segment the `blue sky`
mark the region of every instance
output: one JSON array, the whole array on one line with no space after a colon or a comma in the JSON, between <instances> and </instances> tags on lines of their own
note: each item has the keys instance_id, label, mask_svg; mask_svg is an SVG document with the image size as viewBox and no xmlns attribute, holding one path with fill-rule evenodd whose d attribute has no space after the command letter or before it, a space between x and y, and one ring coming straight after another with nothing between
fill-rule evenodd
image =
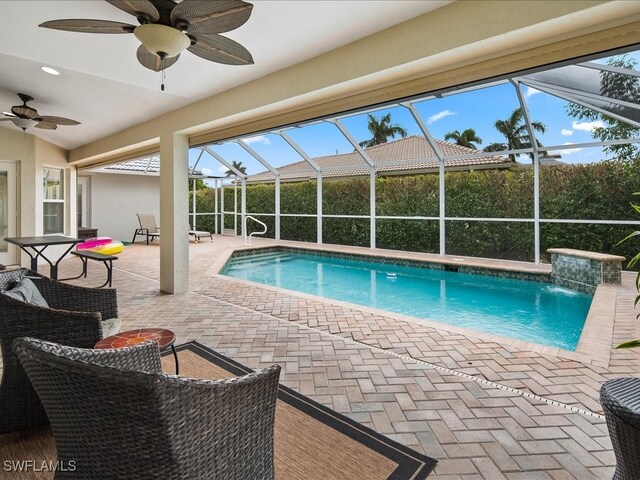
<instances>
[{"instance_id":1,"label":"blue sky","mask_svg":"<svg viewBox=\"0 0 640 480\"><path fill-rule=\"evenodd\" d=\"M481 149L494 142L503 142L504 138L493 127L496 120L508 118L519 105L514 86L508 83L428 100L415 104L422 118L435 138L443 139L448 132L473 128L483 141L477 146ZM542 122L546 128L545 134L537 134L537 138L546 146L584 143L593 141L591 130L599 123L578 119L568 116L565 109L568 103L553 96L525 86L524 95L532 120ZM322 123L288 130L288 134L312 157L352 152L353 148L335 126L327 123ZM250 137L244 139L253 149L275 167L302 160L298 153L277 135L269 134ZM211 147L228 161L241 161L250 175L266 170L263 166L237 144L228 143ZM590 163L607 158L600 148L576 148L556 152L562 154L562 161L568 163ZM391 112L392 123L405 127L409 135L421 135L421 131L408 110L402 107L395 107L373 113L378 117ZM371 138L367 128L366 112L341 119L353 137L359 142ZM223 175L226 169L206 153L197 167L205 173L213 175ZM191 165L200 151L191 151ZM526 157L520 156L520 162L527 162ZM635 51L630 57L640 59Z\"/></svg>"}]
</instances>

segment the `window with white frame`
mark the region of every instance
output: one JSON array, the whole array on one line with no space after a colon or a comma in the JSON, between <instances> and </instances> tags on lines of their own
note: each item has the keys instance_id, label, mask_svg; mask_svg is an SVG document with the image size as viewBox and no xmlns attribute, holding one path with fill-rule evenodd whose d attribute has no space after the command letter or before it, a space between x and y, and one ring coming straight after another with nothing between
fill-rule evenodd
<instances>
[{"instance_id":1,"label":"window with white frame","mask_svg":"<svg viewBox=\"0 0 640 480\"><path fill-rule=\"evenodd\" d=\"M43 174L43 186L44 190L43 201L43 234L64 234L64 171L61 169L53 169L45 168Z\"/></svg>"}]
</instances>

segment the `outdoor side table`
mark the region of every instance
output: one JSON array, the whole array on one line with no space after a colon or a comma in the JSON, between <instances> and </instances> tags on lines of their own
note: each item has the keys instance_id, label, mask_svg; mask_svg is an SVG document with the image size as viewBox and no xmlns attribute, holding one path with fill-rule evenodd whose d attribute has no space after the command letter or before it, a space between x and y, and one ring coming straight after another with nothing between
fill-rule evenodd
<instances>
[{"instance_id":1,"label":"outdoor side table","mask_svg":"<svg viewBox=\"0 0 640 480\"><path fill-rule=\"evenodd\" d=\"M31 259L31 270L37 273L38 263L39 256L46 261L50 266L50 278L57 281L57 271L59 262L71 251L74 246L82 241L81 239L59 235L45 235L47 236L25 237L5 237L4 240L9 243L19 246L24 252L28 254ZM70 245L66 251L53 263L44 253L47 247L53 245Z\"/></svg>"},{"instance_id":2,"label":"outdoor side table","mask_svg":"<svg viewBox=\"0 0 640 480\"><path fill-rule=\"evenodd\" d=\"M604 412L616 460L616 468L613 480L632 480L640 478L640 423L640 378L615 378L604 383L600 391L600 399Z\"/></svg>"},{"instance_id":3,"label":"outdoor side table","mask_svg":"<svg viewBox=\"0 0 640 480\"><path fill-rule=\"evenodd\" d=\"M179 365L177 353L174 345L175 341L175 333L167 329L155 328L146 328L123 332L107 337L101 340L95 345L94 349L100 349L119 348L136 345L142 343L147 340L153 340L157 342L161 351L170 348L174 356L176 368L176 374L179 374Z\"/></svg>"}]
</instances>

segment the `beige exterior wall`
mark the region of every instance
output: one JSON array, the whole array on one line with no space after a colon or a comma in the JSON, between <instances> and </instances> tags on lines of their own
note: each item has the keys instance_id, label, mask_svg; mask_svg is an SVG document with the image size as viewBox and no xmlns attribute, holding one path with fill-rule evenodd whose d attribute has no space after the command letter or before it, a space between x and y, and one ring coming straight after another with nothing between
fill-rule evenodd
<instances>
[{"instance_id":1,"label":"beige exterior wall","mask_svg":"<svg viewBox=\"0 0 640 480\"><path fill-rule=\"evenodd\" d=\"M135 213L152 213L158 223L160 216L160 199L159 176L98 173L91 174L91 192L89 208L92 228L98 228L98 236L107 236L117 240L131 242L135 228L140 227ZM142 237L138 237L139 242Z\"/></svg>"},{"instance_id":2,"label":"beige exterior wall","mask_svg":"<svg viewBox=\"0 0 640 480\"><path fill-rule=\"evenodd\" d=\"M14 162L18 165L18 215L17 236L33 236L42 235L43 231L43 167L64 168L65 212L65 234L73 236L77 233L76 224L76 168L67 163L67 152L61 148L29 134L9 128L0 127L0 160ZM64 252L64 247L56 248L50 247L51 258L60 253ZM29 258L26 254L22 254L20 262L22 266L29 266Z\"/></svg>"}]
</instances>

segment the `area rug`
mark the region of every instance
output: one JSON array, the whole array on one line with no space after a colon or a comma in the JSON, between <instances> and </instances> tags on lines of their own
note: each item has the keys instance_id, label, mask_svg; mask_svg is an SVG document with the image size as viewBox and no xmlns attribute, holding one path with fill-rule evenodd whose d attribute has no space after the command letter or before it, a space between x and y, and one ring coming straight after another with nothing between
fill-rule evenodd
<instances>
[{"instance_id":1,"label":"area rug","mask_svg":"<svg viewBox=\"0 0 640 480\"><path fill-rule=\"evenodd\" d=\"M437 462L433 459L404 446L304 396L285 386L280 385L276 411L275 434L275 458L276 480L421 480L427 478ZM243 375L253 370L196 342L191 342L177 347L181 375L204 379L217 379ZM14 435L0 436L0 458L20 460L32 459L38 462L55 459L55 447L49 430L45 428ZM29 473L0 472L0 478L21 480L54 478L50 472ZM164 355L163 368L167 373L175 370L173 355Z\"/></svg>"}]
</instances>

